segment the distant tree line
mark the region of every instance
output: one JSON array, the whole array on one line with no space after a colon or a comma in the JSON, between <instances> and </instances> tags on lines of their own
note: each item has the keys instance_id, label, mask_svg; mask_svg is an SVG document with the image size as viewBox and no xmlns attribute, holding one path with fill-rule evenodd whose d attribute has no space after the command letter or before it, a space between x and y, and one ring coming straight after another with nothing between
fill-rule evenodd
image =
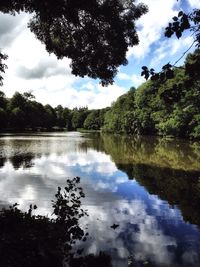
<instances>
[{"instance_id":1,"label":"distant tree line","mask_svg":"<svg viewBox=\"0 0 200 267\"><path fill-rule=\"evenodd\" d=\"M17 130L29 129L33 130L38 129L46 129L50 130L54 127L60 128L64 128L68 130L75 130L78 128L83 128L92 130L96 130L100 129L103 125L104 121L104 114L109 109L94 110L90 110L86 107L77 108L71 109L65 107L65 108L60 105L54 108L48 104L47 105L43 105L35 100L35 97L31 93L27 92L23 93L16 92L11 98L7 98L4 93L0 91L0 130L9 129L19 129Z\"/></svg>"}]
</instances>

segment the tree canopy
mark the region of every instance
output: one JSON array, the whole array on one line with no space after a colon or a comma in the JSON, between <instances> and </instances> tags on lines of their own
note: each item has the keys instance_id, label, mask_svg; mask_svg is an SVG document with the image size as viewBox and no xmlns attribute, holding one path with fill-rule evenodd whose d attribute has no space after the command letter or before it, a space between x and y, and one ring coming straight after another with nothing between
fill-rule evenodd
<instances>
[{"instance_id":1,"label":"tree canopy","mask_svg":"<svg viewBox=\"0 0 200 267\"><path fill-rule=\"evenodd\" d=\"M174 70L173 78L164 80L162 83L158 80L150 80L143 84L136 90L131 90L127 93L119 97L105 116L105 122L102 129L106 132L135 134L144 135L153 135L172 136L192 138L200 138L200 109L199 105L200 101L200 81L199 77L200 61L200 50L198 49L193 54L189 54L187 57L184 65Z\"/></svg>"},{"instance_id":2,"label":"tree canopy","mask_svg":"<svg viewBox=\"0 0 200 267\"><path fill-rule=\"evenodd\" d=\"M103 86L112 83L119 66L127 64L126 54L128 47L138 45L139 41L135 26L135 21L147 12L147 7L143 4L134 4L134 1L130 0L67 0L49 1L31 0L2 0L0 4L0 11L6 13L14 15L22 11L32 14L31 18L28 25L30 29L41 42L45 44L47 52L56 54L58 59L65 57L72 59L71 63L72 73L77 76L83 77L87 75L92 78L99 78ZM2 57L0 57L0 67L2 66Z\"/></svg>"}]
</instances>

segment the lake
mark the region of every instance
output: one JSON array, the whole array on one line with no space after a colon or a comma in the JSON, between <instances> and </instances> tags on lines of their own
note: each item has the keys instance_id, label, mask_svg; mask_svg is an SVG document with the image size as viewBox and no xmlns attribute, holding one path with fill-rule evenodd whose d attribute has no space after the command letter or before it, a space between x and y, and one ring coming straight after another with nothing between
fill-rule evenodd
<instances>
[{"instance_id":1,"label":"lake","mask_svg":"<svg viewBox=\"0 0 200 267\"><path fill-rule=\"evenodd\" d=\"M83 207L88 210L89 216L80 222L83 227L88 227L89 236L84 245L84 253L96 253L104 251L111 255L113 267L138 266L171 266L175 267L190 266L200 267L200 142L193 143L185 140L163 139L152 137L133 137L92 134L84 134L76 132L62 133L12 134L0 134L0 207L19 202L21 209L27 210L30 203L38 205L37 213L52 216L51 201L54 197L58 186L65 187L66 179L77 176L81 177L81 185L86 196L83 201ZM117 225L116 229L111 228L112 224Z\"/></svg>"}]
</instances>

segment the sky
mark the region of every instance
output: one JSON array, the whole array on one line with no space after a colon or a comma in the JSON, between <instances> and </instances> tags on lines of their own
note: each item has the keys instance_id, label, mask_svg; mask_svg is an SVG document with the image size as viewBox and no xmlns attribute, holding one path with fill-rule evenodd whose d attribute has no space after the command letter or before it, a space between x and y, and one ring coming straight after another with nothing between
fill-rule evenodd
<instances>
[{"instance_id":1,"label":"sky","mask_svg":"<svg viewBox=\"0 0 200 267\"><path fill-rule=\"evenodd\" d=\"M4 53L8 54L9 57L6 63L8 67L4 76L4 84L0 89L5 93L7 97L10 97L17 91L21 93L26 92L30 92L35 96L37 101L43 104L49 104L55 107L60 104L65 107L71 108L78 107L87 107L91 109L103 108L109 106L121 95L127 92L132 86L137 87L145 81L141 74L141 67L145 65L154 68L157 72L165 64L169 62L174 63L192 43L193 39L190 34L186 34L179 40L174 37L169 39L164 37L164 30L171 18L177 14L179 10L189 11L193 8L200 8L200 0L138 0L136 2L142 2L148 6L149 12L141 17L136 24L140 42L139 45L129 48L127 55L129 64L126 66L120 66L114 84L103 88L100 84L98 80L94 80L87 77L85 78L76 77L71 74L70 63L70 59L59 60L52 54L47 53L43 44L37 40L27 27L30 16L24 13L14 16L0 13L0 50ZM185 59L182 59L179 64L183 63Z\"/></svg>"}]
</instances>

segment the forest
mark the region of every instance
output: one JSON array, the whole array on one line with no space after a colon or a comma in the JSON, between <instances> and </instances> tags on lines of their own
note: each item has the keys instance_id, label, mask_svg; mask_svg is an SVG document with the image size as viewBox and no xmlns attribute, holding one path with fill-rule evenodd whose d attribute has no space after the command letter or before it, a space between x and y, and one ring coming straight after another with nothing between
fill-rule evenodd
<instances>
[{"instance_id":1,"label":"forest","mask_svg":"<svg viewBox=\"0 0 200 267\"><path fill-rule=\"evenodd\" d=\"M56 129L77 130L78 128L82 128L98 130L103 126L104 115L107 109L97 110L90 110L86 107L75 108L71 110L68 108L64 108L60 105L54 108L50 104L44 105L34 100L36 99L31 93L27 92L21 94L17 91L11 98L7 98L3 92L0 92L0 130L47 130Z\"/></svg>"},{"instance_id":2,"label":"forest","mask_svg":"<svg viewBox=\"0 0 200 267\"><path fill-rule=\"evenodd\" d=\"M200 108L199 104L200 98L200 50L196 50L195 52L188 55L183 66L179 67L173 69L173 75L169 78L164 78L162 81L158 80L150 80L143 84L136 90L135 88L131 88L127 94L120 96L116 102L112 106L110 110L106 114L103 130L107 132L146 135L154 135L197 138L200 137Z\"/></svg>"},{"instance_id":3,"label":"forest","mask_svg":"<svg viewBox=\"0 0 200 267\"><path fill-rule=\"evenodd\" d=\"M94 130L101 130L105 132L136 135L152 135L169 136L189 138L200 138L200 108L199 104L200 100L200 50L196 50L195 52L188 55L183 66L174 68L172 77L165 79L161 82L160 80L149 80L137 88L132 87L127 93L121 96L109 107L102 109L90 110L86 107L70 109L59 105L54 108L49 105L43 105L35 100L33 95L28 92L21 94L17 91L11 98L7 98L3 92L0 93L0 124L1 130L7 129L24 130L43 130L58 129L75 130L79 129Z\"/></svg>"}]
</instances>

